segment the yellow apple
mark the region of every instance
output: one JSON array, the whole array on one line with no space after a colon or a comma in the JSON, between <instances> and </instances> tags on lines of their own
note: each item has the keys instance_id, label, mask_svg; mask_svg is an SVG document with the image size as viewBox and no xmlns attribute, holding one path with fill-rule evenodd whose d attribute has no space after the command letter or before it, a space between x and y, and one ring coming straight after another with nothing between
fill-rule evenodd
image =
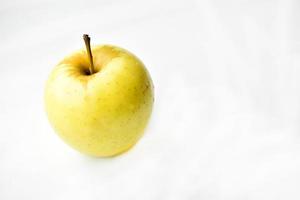
<instances>
[{"instance_id":1,"label":"yellow apple","mask_svg":"<svg viewBox=\"0 0 300 200\"><path fill-rule=\"evenodd\" d=\"M83 153L94 156L105 157L117 155L131 148L139 139L142 135L147 124L152 111L153 99L153 86L151 78L143 63L135 56L124 49L110 45L101 45L90 48L88 43L87 51L83 50L76 51L65 58L55 67L50 75L46 85L45 94L45 105L48 118L54 129L65 142L74 148Z\"/></svg>"}]
</instances>

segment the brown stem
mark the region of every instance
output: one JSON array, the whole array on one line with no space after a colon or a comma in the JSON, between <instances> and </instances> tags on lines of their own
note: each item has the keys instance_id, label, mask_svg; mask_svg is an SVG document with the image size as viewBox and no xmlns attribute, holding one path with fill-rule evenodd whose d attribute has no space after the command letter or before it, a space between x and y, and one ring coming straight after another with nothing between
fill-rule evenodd
<instances>
[{"instance_id":1,"label":"brown stem","mask_svg":"<svg viewBox=\"0 0 300 200\"><path fill-rule=\"evenodd\" d=\"M89 70L90 74L93 74L95 72L94 67L93 59L91 50L90 41L90 37L86 34L83 35L83 39L84 39L87 52L89 58L90 64Z\"/></svg>"}]
</instances>

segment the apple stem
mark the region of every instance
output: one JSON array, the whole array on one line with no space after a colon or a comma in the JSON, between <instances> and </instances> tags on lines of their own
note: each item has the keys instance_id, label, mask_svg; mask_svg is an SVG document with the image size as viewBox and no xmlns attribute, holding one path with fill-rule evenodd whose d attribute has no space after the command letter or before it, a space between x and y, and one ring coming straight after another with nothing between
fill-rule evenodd
<instances>
[{"instance_id":1,"label":"apple stem","mask_svg":"<svg viewBox=\"0 0 300 200\"><path fill-rule=\"evenodd\" d=\"M86 33L85 35L84 33L83 38L85 42L86 49L88 54L90 65L89 70L90 74L93 74L94 72L94 66L92 54L91 49L90 42L90 38Z\"/></svg>"}]
</instances>

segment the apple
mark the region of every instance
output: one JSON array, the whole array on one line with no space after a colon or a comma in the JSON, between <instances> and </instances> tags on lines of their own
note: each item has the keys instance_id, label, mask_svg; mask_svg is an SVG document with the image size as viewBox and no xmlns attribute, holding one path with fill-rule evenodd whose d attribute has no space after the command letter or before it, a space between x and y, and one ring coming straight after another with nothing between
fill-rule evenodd
<instances>
[{"instance_id":1,"label":"apple","mask_svg":"<svg viewBox=\"0 0 300 200\"><path fill-rule=\"evenodd\" d=\"M87 51L83 50L76 51L63 59L52 71L47 81L45 91L45 107L48 118L55 131L64 141L72 147L81 152L92 156L103 157L108 157L120 154L131 148L142 136L151 114L154 99L153 84L150 75L142 62L134 55L128 51L119 47L107 45L90 46L90 39L88 35L84 35L85 42Z\"/></svg>"}]
</instances>

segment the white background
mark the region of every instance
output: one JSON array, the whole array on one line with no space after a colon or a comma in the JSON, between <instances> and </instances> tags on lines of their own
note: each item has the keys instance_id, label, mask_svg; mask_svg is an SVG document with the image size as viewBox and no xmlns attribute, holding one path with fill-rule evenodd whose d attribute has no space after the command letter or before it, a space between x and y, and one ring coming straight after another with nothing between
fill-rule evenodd
<instances>
[{"instance_id":1,"label":"white background","mask_svg":"<svg viewBox=\"0 0 300 200\"><path fill-rule=\"evenodd\" d=\"M229 0L196 1L162 0L141 1L137 0L45 1L0 0L0 194L0 200L22 199L39 200L86 200L113 199L138 200L221 199L254 200L300 199L300 11L300 2L296 0L237 1ZM44 112L43 101L44 84L52 68L66 55L84 46L82 33L89 33L93 44L109 43L118 45L131 51L143 60L151 74L155 85L155 105L152 117L144 136L135 147L125 154L111 159L96 159L82 155L63 143L52 130Z\"/></svg>"}]
</instances>

